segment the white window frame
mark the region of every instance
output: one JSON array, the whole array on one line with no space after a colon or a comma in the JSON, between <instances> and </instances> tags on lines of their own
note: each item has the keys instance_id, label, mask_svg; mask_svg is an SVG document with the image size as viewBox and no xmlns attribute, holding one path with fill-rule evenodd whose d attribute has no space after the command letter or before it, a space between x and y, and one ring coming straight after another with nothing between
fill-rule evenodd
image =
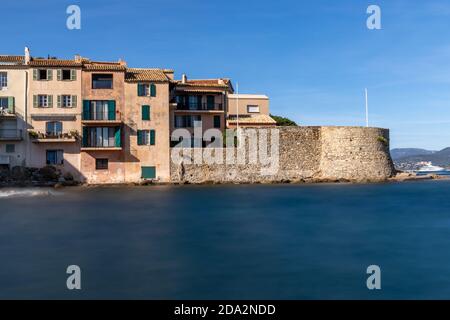
<instances>
[{"instance_id":1,"label":"white window frame","mask_svg":"<svg viewBox=\"0 0 450 320\"><path fill-rule=\"evenodd\" d=\"M0 72L0 90L2 90L7 89L8 83L8 73L6 72Z\"/></svg>"},{"instance_id":2,"label":"white window frame","mask_svg":"<svg viewBox=\"0 0 450 320\"><path fill-rule=\"evenodd\" d=\"M247 113L260 113L260 109L259 105L247 105ZM251 110L255 109L258 111L253 111Z\"/></svg>"},{"instance_id":3,"label":"white window frame","mask_svg":"<svg viewBox=\"0 0 450 320\"><path fill-rule=\"evenodd\" d=\"M41 108L48 108L49 106L48 95L38 95L38 107Z\"/></svg>"},{"instance_id":4,"label":"white window frame","mask_svg":"<svg viewBox=\"0 0 450 320\"><path fill-rule=\"evenodd\" d=\"M64 108L72 108L73 106L72 95L62 95L61 98L61 107ZM68 104L65 103L68 102Z\"/></svg>"}]
</instances>

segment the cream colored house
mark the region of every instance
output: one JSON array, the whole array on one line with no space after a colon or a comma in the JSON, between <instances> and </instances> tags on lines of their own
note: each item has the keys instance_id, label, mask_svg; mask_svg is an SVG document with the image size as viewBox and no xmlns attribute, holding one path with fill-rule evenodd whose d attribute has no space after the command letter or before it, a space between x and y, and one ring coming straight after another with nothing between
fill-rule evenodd
<instances>
[{"instance_id":1,"label":"cream colored house","mask_svg":"<svg viewBox=\"0 0 450 320\"><path fill-rule=\"evenodd\" d=\"M55 166L63 172L72 174L75 179L85 181L80 169L81 111L81 77L82 63L77 58L71 60L31 58L28 64L29 75L28 104L27 120L28 124L28 149L27 166L39 168L48 165Z\"/></svg>"},{"instance_id":2,"label":"cream colored house","mask_svg":"<svg viewBox=\"0 0 450 320\"><path fill-rule=\"evenodd\" d=\"M265 95L243 94L228 94L227 125L228 128L236 128L238 125L242 127L269 127L276 126L276 121L270 117L269 106L269 98Z\"/></svg>"},{"instance_id":3,"label":"cream colored house","mask_svg":"<svg viewBox=\"0 0 450 320\"><path fill-rule=\"evenodd\" d=\"M27 91L28 83L27 79L28 75L25 56L0 56L0 166L10 167L26 165L27 152L26 147L27 140L25 133L27 128L26 117Z\"/></svg>"}]
</instances>

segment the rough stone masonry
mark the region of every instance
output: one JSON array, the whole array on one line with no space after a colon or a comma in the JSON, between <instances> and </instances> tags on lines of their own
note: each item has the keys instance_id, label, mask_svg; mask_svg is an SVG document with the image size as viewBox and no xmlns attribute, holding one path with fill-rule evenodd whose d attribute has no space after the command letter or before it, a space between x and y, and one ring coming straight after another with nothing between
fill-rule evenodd
<instances>
[{"instance_id":1,"label":"rough stone masonry","mask_svg":"<svg viewBox=\"0 0 450 320\"><path fill-rule=\"evenodd\" d=\"M261 175L261 165L255 164L227 164L225 160L223 164L189 164L185 162L178 164L171 162L171 176L172 182L197 184L208 183L266 183L289 182L323 182L330 181L373 182L384 181L396 174L389 150L389 130L380 128L350 127L278 127L279 131L279 166L277 172L272 175ZM244 132L251 129L243 129ZM246 144L245 149L250 148Z\"/></svg>"}]
</instances>

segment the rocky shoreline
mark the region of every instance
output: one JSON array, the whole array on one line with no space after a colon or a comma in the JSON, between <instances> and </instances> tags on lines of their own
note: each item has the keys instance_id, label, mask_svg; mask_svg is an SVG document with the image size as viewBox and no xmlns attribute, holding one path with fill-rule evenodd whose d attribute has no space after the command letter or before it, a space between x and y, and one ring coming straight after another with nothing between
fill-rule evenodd
<instances>
[{"instance_id":1,"label":"rocky shoreline","mask_svg":"<svg viewBox=\"0 0 450 320\"><path fill-rule=\"evenodd\" d=\"M62 174L60 170L52 166L47 166L41 169L33 168L15 167L11 170L0 170L0 188L31 187L48 187L55 188L77 186L91 187L106 186L102 185L84 184L73 179L72 175L68 174ZM385 180L369 180L365 179L356 181L351 181L343 179L337 180L310 178L295 180L287 180L250 183L253 184L327 184L360 184L381 183L415 181L434 180L449 180L450 176L428 175L418 176L417 174L405 172L399 172L394 176ZM189 182L184 182L162 183L151 181L144 181L140 183L110 184L107 186L139 186L162 185L189 185ZM236 182L222 183L211 181L206 181L197 185L209 185L230 184L238 185L245 184Z\"/></svg>"}]
</instances>

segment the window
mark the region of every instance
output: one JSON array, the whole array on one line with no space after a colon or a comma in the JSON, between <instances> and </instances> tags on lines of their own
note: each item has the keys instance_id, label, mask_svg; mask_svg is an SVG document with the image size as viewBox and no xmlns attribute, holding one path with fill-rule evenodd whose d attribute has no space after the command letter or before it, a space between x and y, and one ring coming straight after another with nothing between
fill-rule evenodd
<instances>
[{"instance_id":1,"label":"window","mask_svg":"<svg viewBox=\"0 0 450 320\"><path fill-rule=\"evenodd\" d=\"M103 159L96 159L96 170L108 170L108 159L107 159L101 158Z\"/></svg>"},{"instance_id":2,"label":"window","mask_svg":"<svg viewBox=\"0 0 450 320\"><path fill-rule=\"evenodd\" d=\"M120 129L113 127L98 127L88 128L86 126L83 130L83 147L93 147L97 148L108 147L120 147Z\"/></svg>"},{"instance_id":3,"label":"window","mask_svg":"<svg viewBox=\"0 0 450 320\"><path fill-rule=\"evenodd\" d=\"M155 145L155 130L138 130L137 132L137 136L138 142L137 140L138 145Z\"/></svg>"},{"instance_id":4,"label":"window","mask_svg":"<svg viewBox=\"0 0 450 320\"><path fill-rule=\"evenodd\" d=\"M47 150L46 153L46 164L49 165L63 165L64 161L63 156L63 150Z\"/></svg>"},{"instance_id":5,"label":"window","mask_svg":"<svg viewBox=\"0 0 450 320\"><path fill-rule=\"evenodd\" d=\"M148 105L143 105L142 108L142 120L148 121L149 119L150 121L150 106Z\"/></svg>"},{"instance_id":6,"label":"window","mask_svg":"<svg viewBox=\"0 0 450 320\"><path fill-rule=\"evenodd\" d=\"M7 110L8 108L8 97L0 97L0 110Z\"/></svg>"},{"instance_id":7,"label":"window","mask_svg":"<svg viewBox=\"0 0 450 320\"><path fill-rule=\"evenodd\" d=\"M83 103L83 120L116 120L116 107L114 99L109 101L103 100L92 100L94 101L85 100Z\"/></svg>"},{"instance_id":8,"label":"window","mask_svg":"<svg viewBox=\"0 0 450 320\"><path fill-rule=\"evenodd\" d=\"M156 177L156 167L141 167L141 178L146 179L155 179Z\"/></svg>"},{"instance_id":9,"label":"window","mask_svg":"<svg viewBox=\"0 0 450 320\"><path fill-rule=\"evenodd\" d=\"M201 117L200 115L183 115L185 116L180 115L176 115L175 118L175 127L178 128L190 128L194 127L196 121L198 122L202 122Z\"/></svg>"},{"instance_id":10,"label":"window","mask_svg":"<svg viewBox=\"0 0 450 320\"><path fill-rule=\"evenodd\" d=\"M48 108L52 107L52 96L48 95L37 95L39 96L35 96L35 106L42 108Z\"/></svg>"},{"instance_id":11,"label":"window","mask_svg":"<svg viewBox=\"0 0 450 320\"><path fill-rule=\"evenodd\" d=\"M247 105L247 112L250 113L259 113L260 111L259 106L257 105Z\"/></svg>"},{"instance_id":12,"label":"window","mask_svg":"<svg viewBox=\"0 0 450 320\"><path fill-rule=\"evenodd\" d=\"M71 80L72 76L71 78L71 70L62 70L61 75L61 79L64 80Z\"/></svg>"},{"instance_id":13,"label":"window","mask_svg":"<svg viewBox=\"0 0 450 320\"><path fill-rule=\"evenodd\" d=\"M13 144L6 144L6 153L14 153L15 151L15 145Z\"/></svg>"},{"instance_id":14,"label":"window","mask_svg":"<svg viewBox=\"0 0 450 320\"><path fill-rule=\"evenodd\" d=\"M189 109L192 110L196 110L201 109L201 97L195 96L189 96L188 99Z\"/></svg>"},{"instance_id":15,"label":"window","mask_svg":"<svg viewBox=\"0 0 450 320\"><path fill-rule=\"evenodd\" d=\"M150 85L148 84L138 84L138 96L149 96L150 94Z\"/></svg>"},{"instance_id":16,"label":"window","mask_svg":"<svg viewBox=\"0 0 450 320\"><path fill-rule=\"evenodd\" d=\"M62 129L63 127L62 122L58 121L52 121L46 123L46 134L50 136L60 136L62 133Z\"/></svg>"},{"instance_id":17,"label":"window","mask_svg":"<svg viewBox=\"0 0 450 320\"><path fill-rule=\"evenodd\" d=\"M221 128L221 117L219 116L214 116L214 128Z\"/></svg>"},{"instance_id":18,"label":"window","mask_svg":"<svg viewBox=\"0 0 450 320\"><path fill-rule=\"evenodd\" d=\"M95 89L112 89L113 87L113 75L111 74L92 74L92 88Z\"/></svg>"},{"instance_id":19,"label":"window","mask_svg":"<svg viewBox=\"0 0 450 320\"><path fill-rule=\"evenodd\" d=\"M7 72L0 72L0 89L7 88Z\"/></svg>"},{"instance_id":20,"label":"window","mask_svg":"<svg viewBox=\"0 0 450 320\"><path fill-rule=\"evenodd\" d=\"M63 96L58 96L58 107L67 108L72 108L76 107L77 97L78 96L66 95L61 95Z\"/></svg>"}]
</instances>

